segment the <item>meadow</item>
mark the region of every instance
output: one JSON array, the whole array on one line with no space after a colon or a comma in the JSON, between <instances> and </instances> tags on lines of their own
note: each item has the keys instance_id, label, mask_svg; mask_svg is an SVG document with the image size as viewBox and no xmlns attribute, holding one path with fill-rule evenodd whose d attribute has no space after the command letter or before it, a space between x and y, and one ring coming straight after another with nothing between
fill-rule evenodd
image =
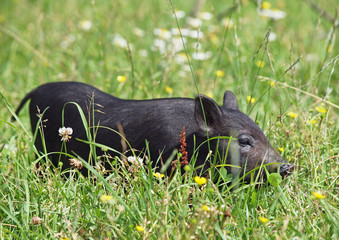
<instances>
[{"instance_id":1,"label":"meadow","mask_svg":"<svg viewBox=\"0 0 339 240\"><path fill-rule=\"evenodd\" d=\"M139 1L125 0L106 1L102 0L81 1L1 0L0 5L0 193L0 239L7 239L339 239L338 180L339 133L338 128L339 79L338 62L339 57L338 30L334 2L322 0L312 1L275 0L269 1L241 0L230 1L208 0L204 1L150 0ZM89 178L77 177L77 169L68 170L71 176L64 179L59 168L52 168L47 161L42 172L36 168L37 161L46 159L44 154L36 152L27 105L21 112L16 121L11 121L12 115L26 93L45 82L76 81L87 83L115 96L128 99L144 99L170 97L193 97L200 93L211 97L221 105L225 90L232 90L237 97L241 110L258 123L279 153L297 168L288 177L264 184L257 181L247 184L230 185L220 183L231 181L228 174L220 170L218 179L223 181L213 181L215 169L210 169L207 179L198 179L192 166L188 167L185 175L175 174L170 178L152 170L149 164L127 168L118 158L113 159L114 172L104 176L99 168L89 167Z\"/></svg>"}]
</instances>

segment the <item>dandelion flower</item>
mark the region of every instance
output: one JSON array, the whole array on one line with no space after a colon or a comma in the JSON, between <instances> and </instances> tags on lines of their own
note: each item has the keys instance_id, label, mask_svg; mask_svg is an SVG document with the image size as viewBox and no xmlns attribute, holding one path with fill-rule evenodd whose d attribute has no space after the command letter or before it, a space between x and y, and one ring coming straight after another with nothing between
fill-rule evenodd
<instances>
[{"instance_id":1,"label":"dandelion flower","mask_svg":"<svg viewBox=\"0 0 339 240\"><path fill-rule=\"evenodd\" d=\"M250 96L247 96L246 100L248 101L246 102L253 104L256 100L256 99Z\"/></svg>"},{"instance_id":2,"label":"dandelion flower","mask_svg":"<svg viewBox=\"0 0 339 240\"><path fill-rule=\"evenodd\" d=\"M91 21L87 20L82 20L81 22L80 20L79 26L82 30L87 31L88 31L92 28L92 24L93 25Z\"/></svg>"},{"instance_id":3,"label":"dandelion flower","mask_svg":"<svg viewBox=\"0 0 339 240\"><path fill-rule=\"evenodd\" d=\"M166 86L165 89L166 92L170 94L174 93L173 92L173 88L172 88L168 86Z\"/></svg>"},{"instance_id":4,"label":"dandelion flower","mask_svg":"<svg viewBox=\"0 0 339 240\"><path fill-rule=\"evenodd\" d=\"M288 112L287 115L288 116L294 119L295 118L299 115L298 114L293 112Z\"/></svg>"},{"instance_id":5,"label":"dandelion flower","mask_svg":"<svg viewBox=\"0 0 339 240\"><path fill-rule=\"evenodd\" d=\"M204 177L195 176L194 179L195 182L199 185L203 185L207 183L207 179Z\"/></svg>"},{"instance_id":6,"label":"dandelion flower","mask_svg":"<svg viewBox=\"0 0 339 240\"><path fill-rule=\"evenodd\" d=\"M204 211L210 211L211 210L210 207L206 206L208 205L203 205L202 208Z\"/></svg>"},{"instance_id":7,"label":"dandelion flower","mask_svg":"<svg viewBox=\"0 0 339 240\"><path fill-rule=\"evenodd\" d=\"M106 203L113 198L112 197L112 196L107 195L103 194L105 195L100 196L100 201L104 203Z\"/></svg>"},{"instance_id":8,"label":"dandelion flower","mask_svg":"<svg viewBox=\"0 0 339 240\"><path fill-rule=\"evenodd\" d=\"M258 218L261 222L265 224L266 223L270 220L264 217L259 216Z\"/></svg>"},{"instance_id":9,"label":"dandelion flower","mask_svg":"<svg viewBox=\"0 0 339 240\"><path fill-rule=\"evenodd\" d=\"M255 63L258 68L263 68L265 64L265 62L261 60L257 60L256 63Z\"/></svg>"},{"instance_id":10,"label":"dandelion flower","mask_svg":"<svg viewBox=\"0 0 339 240\"><path fill-rule=\"evenodd\" d=\"M61 139L61 141L66 142L70 140L71 138L70 134L71 136L73 132L73 129L69 127L65 128L67 127L61 127L63 128L59 128L58 133L59 131L59 136L63 137Z\"/></svg>"},{"instance_id":11,"label":"dandelion flower","mask_svg":"<svg viewBox=\"0 0 339 240\"><path fill-rule=\"evenodd\" d=\"M306 123L312 125L316 124L318 122L316 120L312 119L313 120L308 119Z\"/></svg>"},{"instance_id":12,"label":"dandelion flower","mask_svg":"<svg viewBox=\"0 0 339 240\"><path fill-rule=\"evenodd\" d=\"M217 70L215 73L216 76L219 77L224 77L225 76L225 72L221 70Z\"/></svg>"},{"instance_id":13,"label":"dandelion flower","mask_svg":"<svg viewBox=\"0 0 339 240\"><path fill-rule=\"evenodd\" d=\"M311 192L312 195L311 196L312 199L325 199L325 195L322 194L318 192Z\"/></svg>"},{"instance_id":14,"label":"dandelion flower","mask_svg":"<svg viewBox=\"0 0 339 240\"><path fill-rule=\"evenodd\" d=\"M316 107L316 110L320 113L326 114L327 112L327 110L322 107Z\"/></svg>"},{"instance_id":15,"label":"dandelion flower","mask_svg":"<svg viewBox=\"0 0 339 240\"><path fill-rule=\"evenodd\" d=\"M153 176L158 179L160 179L164 177L166 175L156 172L158 173L153 173Z\"/></svg>"},{"instance_id":16,"label":"dandelion flower","mask_svg":"<svg viewBox=\"0 0 339 240\"><path fill-rule=\"evenodd\" d=\"M136 225L135 228L138 232L143 232L145 230L144 227L140 226L141 225Z\"/></svg>"},{"instance_id":17,"label":"dandelion flower","mask_svg":"<svg viewBox=\"0 0 339 240\"><path fill-rule=\"evenodd\" d=\"M270 9L271 7L271 3L270 3L266 1L264 1L263 3L262 1L261 8L264 9Z\"/></svg>"},{"instance_id":18,"label":"dandelion flower","mask_svg":"<svg viewBox=\"0 0 339 240\"><path fill-rule=\"evenodd\" d=\"M117 77L117 81L122 83L126 81L127 77L124 75L120 75L118 76Z\"/></svg>"},{"instance_id":19,"label":"dandelion flower","mask_svg":"<svg viewBox=\"0 0 339 240\"><path fill-rule=\"evenodd\" d=\"M284 150L284 148L281 148L279 147L280 152L283 152Z\"/></svg>"}]
</instances>

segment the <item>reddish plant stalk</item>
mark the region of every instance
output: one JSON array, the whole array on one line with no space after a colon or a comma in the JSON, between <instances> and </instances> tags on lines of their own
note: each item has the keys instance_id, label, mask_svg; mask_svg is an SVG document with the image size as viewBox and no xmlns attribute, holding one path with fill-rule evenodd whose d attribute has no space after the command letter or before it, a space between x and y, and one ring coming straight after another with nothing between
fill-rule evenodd
<instances>
[{"instance_id":1,"label":"reddish plant stalk","mask_svg":"<svg viewBox=\"0 0 339 240\"><path fill-rule=\"evenodd\" d=\"M189 164L188 159L188 154L186 150L186 146L187 146L185 134L186 134L185 131L185 126L184 126L182 131L180 135L180 141L181 145L179 151L180 152L182 156L181 157L180 166L184 166L188 164Z\"/></svg>"}]
</instances>

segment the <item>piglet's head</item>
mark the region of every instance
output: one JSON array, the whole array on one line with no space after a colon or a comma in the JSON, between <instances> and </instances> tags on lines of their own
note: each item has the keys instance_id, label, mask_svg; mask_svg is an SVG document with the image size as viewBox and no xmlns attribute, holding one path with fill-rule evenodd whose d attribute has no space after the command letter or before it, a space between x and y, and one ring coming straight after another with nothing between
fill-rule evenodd
<instances>
[{"instance_id":1,"label":"piglet's head","mask_svg":"<svg viewBox=\"0 0 339 240\"><path fill-rule=\"evenodd\" d=\"M223 105L219 107L215 101L205 96L198 96L195 100L195 118L200 129L201 133L205 133L209 137L223 136L232 137L231 143L227 138L221 138L218 143L218 153L222 156L221 160L225 159L227 163L236 166L241 168L227 168L235 176L239 174L242 176L248 172L264 164L271 163L266 167L270 173L275 172L279 172L283 177L292 171L294 166L289 164L273 149L265 135L256 123L248 116L240 111L235 95L230 91L225 91ZM249 181L251 176L247 175L244 180Z\"/></svg>"}]
</instances>

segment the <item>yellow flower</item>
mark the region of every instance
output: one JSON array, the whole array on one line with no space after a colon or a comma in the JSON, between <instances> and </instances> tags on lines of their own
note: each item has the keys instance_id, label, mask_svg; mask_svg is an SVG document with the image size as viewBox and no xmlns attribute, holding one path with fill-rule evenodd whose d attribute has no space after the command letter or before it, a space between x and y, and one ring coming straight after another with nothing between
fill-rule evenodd
<instances>
[{"instance_id":1,"label":"yellow flower","mask_svg":"<svg viewBox=\"0 0 339 240\"><path fill-rule=\"evenodd\" d=\"M279 148L279 149L282 153L284 150L284 148Z\"/></svg>"},{"instance_id":2,"label":"yellow flower","mask_svg":"<svg viewBox=\"0 0 339 240\"><path fill-rule=\"evenodd\" d=\"M104 203L106 203L113 198L112 197L112 196L107 195L103 194L105 195L100 196L100 201Z\"/></svg>"},{"instance_id":3,"label":"yellow flower","mask_svg":"<svg viewBox=\"0 0 339 240\"><path fill-rule=\"evenodd\" d=\"M206 96L212 98L213 98L213 93L209 92L210 93L206 93Z\"/></svg>"},{"instance_id":4,"label":"yellow flower","mask_svg":"<svg viewBox=\"0 0 339 240\"><path fill-rule=\"evenodd\" d=\"M232 29L234 26L235 25L233 20L228 18L224 18L222 21L222 25L227 28L230 29Z\"/></svg>"},{"instance_id":5,"label":"yellow flower","mask_svg":"<svg viewBox=\"0 0 339 240\"><path fill-rule=\"evenodd\" d=\"M316 110L320 113L326 114L327 112L327 110L322 107L316 107Z\"/></svg>"},{"instance_id":6,"label":"yellow flower","mask_svg":"<svg viewBox=\"0 0 339 240\"><path fill-rule=\"evenodd\" d=\"M247 96L246 100L247 98L247 102L251 103L252 105L256 100L256 99L250 96Z\"/></svg>"},{"instance_id":7,"label":"yellow flower","mask_svg":"<svg viewBox=\"0 0 339 240\"><path fill-rule=\"evenodd\" d=\"M261 222L265 224L266 223L270 220L264 217L258 216L260 217L258 217Z\"/></svg>"},{"instance_id":8,"label":"yellow flower","mask_svg":"<svg viewBox=\"0 0 339 240\"><path fill-rule=\"evenodd\" d=\"M117 81L120 82L125 82L127 78L125 75L120 75L118 76L117 77Z\"/></svg>"},{"instance_id":9,"label":"yellow flower","mask_svg":"<svg viewBox=\"0 0 339 240\"><path fill-rule=\"evenodd\" d=\"M5 20L5 16L2 14L0 14L0 23L4 22Z\"/></svg>"},{"instance_id":10,"label":"yellow flower","mask_svg":"<svg viewBox=\"0 0 339 240\"><path fill-rule=\"evenodd\" d=\"M298 114L293 112L288 112L287 115L288 116L294 119L295 118L299 115Z\"/></svg>"},{"instance_id":11,"label":"yellow flower","mask_svg":"<svg viewBox=\"0 0 339 240\"><path fill-rule=\"evenodd\" d=\"M210 211L210 209L207 205L203 205L202 208L204 211Z\"/></svg>"},{"instance_id":12,"label":"yellow flower","mask_svg":"<svg viewBox=\"0 0 339 240\"><path fill-rule=\"evenodd\" d=\"M313 125L317 123L317 121L315 120L307 120L307 124L309 124Z\"/></svg>"},{"instance_id":13,"label":"yellow flower","mask_svg":"<svg viewBox=\"0 0 339 240\"><path fill-rule=\"evenodd\" d=\"M145 230L144 227L140 226L141 225L136 225L135 228L138 232L143 232Z\"/></svg>"},{"instance_id":14,"label":"yellow flower","mask_svg":"<svg viewBox=\"0 0 339 240\"><path fill-rule=\"evenodd\" d=\"M268 81L268 83L272 88L276 83L274 81Z\"/></svg>"},{"instance_id":15,"label":"yellow flower","mask_svg":"<svg viewBox=\"0 0 339 240\"><path fill-rule=\"evenodd\" d=\"M324 199L325 197L326 196L318 192L311 192L312 196L310 197L313 199Z\"/></svg>"},{"instance_id":16,"label":"yellow flower","mask_svg":"<svg viewBox=\"0 0 339 240\"><path fill-rule=\"evenodd\" d=\"M224 77L225 76L225 72L221 70L217 70L215 73L216 76L219 77Z\"/></svg>"},{"instance_id":17,"label":"yellow flower","mask_svg":"<svg viewBox=\"0 0 339 240\"><path fill-rule=\"evenodd\" d=\"M332 46L331 45L327 47L329 48L327 49L329 54L330 53L332 52Z\"/></svg>"},{"instance_id":18,"label":"yellow flower","mask_svg":"<svg viewBox=\"0 0 339 240\"><path fill-rule=\"evenodd\" d=\"M262 9L270 9L271 8L271 4L268 2L264 1L264 3L263 1L261 5Z\"/></svg>"},{"instance_id":19,"label":"yellow flower","mask_svg":"<svg viewBox=\"0 0 339 240\"><path fill-rule=\"evenodd\" d=\"M153 176L158 179L160 179L164 177L166 175L156 172L158 173L153 173Z\"/></svg>"},{"instance_id":20,"label":"yellow flower","mask_svg":"<svg viewBox=\"0 0 339 240\"><path fill-rule=\"evenodd\" d=\"M198 185L202 185L206 184L207 180L205 177L202 177L196 176L195 175L194 180Z\"/></svg>"},{"instance_id":21,"label":"yellow flower","mask_svg":"<svg viewBox=\"0 0 339 240\"><path fill-rule=\"evenodd\" d=\"M265 63L265 62L261 60L257 60L256 63L255 63L258 68L260 68L264 67Z\"/></svg>"},{"instance_id":22,"label":"yellow flower","mask_svg":"<svg viewBox=\"0 0 339 240\"><path fill-rule=\"evenodd\" d=\"M174 93L173 92L173 88L172 88L168 86L166 86L165 89L166 92L170 94Z\"/></svg>"}]
</instances>

